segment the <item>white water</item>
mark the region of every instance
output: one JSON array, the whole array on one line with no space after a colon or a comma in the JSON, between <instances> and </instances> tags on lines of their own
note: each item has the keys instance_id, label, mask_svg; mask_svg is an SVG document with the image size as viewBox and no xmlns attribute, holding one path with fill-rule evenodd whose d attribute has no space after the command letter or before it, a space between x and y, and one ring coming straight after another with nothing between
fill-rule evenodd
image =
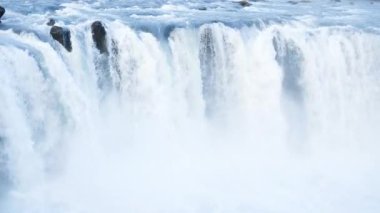
<instances>
[{"instance_id":1,"label":"white water","mask_svg":"<svg viewBox=\"0 0 380 213\"><path fill-rule=\"evenodd\" d=\"M73 51L69 53L52 39L41 40L32 34L0 30L0 128L1 156L0 212L40 213L45 212L70 213L103 212L327 212L380 212L379 151L380 103L380 35L351 27L318 27L311 22L264 25L260 27L231 28L220 23L206 24L199 27L175 28L167 39L160 39L150 33L133 29L117 21L106 22L110 50L114 39L119 53L112 52L109 58L100 57L91 40L90 22L69 26L72 31Z\"/></svg>"}]
</instances>

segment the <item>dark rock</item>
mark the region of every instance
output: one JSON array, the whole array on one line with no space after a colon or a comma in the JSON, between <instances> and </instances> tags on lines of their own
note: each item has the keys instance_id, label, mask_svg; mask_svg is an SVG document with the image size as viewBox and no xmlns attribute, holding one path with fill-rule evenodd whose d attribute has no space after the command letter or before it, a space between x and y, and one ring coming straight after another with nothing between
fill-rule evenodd
<instances>
[{"instance_id":1,"label":"dark rock","mask_svg":"<svg viewBox=\"0 0 380 213\"><path fill-rule=\"evenodd\" d=\"M199 7L198 10L205 11L208 9L205 7Z\"/></svg>"},{"instance_id":2,"label":"dark rock","mask_svg":"<svg viewBox=\"0 0 380 213\"><path fill-rule=\"evenodd\" d=\"M107 42L106 35L107 34L105 29L103 25L100 21L95 21L91 26L92 33L92 37L97 49L101 52L100 53L108 54Z\"/></svg>"},{"instance_id":3,"label":"dark rock","mask_svg":"<svg viewBox=\"0 0 380 213\"><path fill-rule=\"evenodd\" d=\"M48 22L47 23L48 26L54 26L56 22L54 19L50 18Z\"/></svg>"},{"instance_id":4,"label":"dark rock","mask_svg":"<svg viewBox=\"0 0 380 213\"><path fill-rule=\"evenodd\" d=\"M5 7L4 9L1 5L0 8L0 20L1 18L5 13ZM0 22L1 24L1 20Z\"/></svg>"},{"instance_id":5,"label":"dark rock","mask_svg":"<svg viewBox=\"0 0 380 213\"><path fill-rule=\"evenodd\" d=\"M71 38L71 34L69 30L58 26L53 26L50 31L50 33L54 40L58 41L62 46L64 46L67 51L71 52L72 50Z\"/></svg>"},{"instance_id":6,"label":"dark rock","mask_svg":"<svg viewBox=\"0 0 380 213\"><path fill-rule=\"evenodd\" d=\"M242 7L245 7L253 5L247 0L242 0L238 2Z\"/></svg>"},{"instance_id":7,"label":"dark rock","mask_svg":"<svg viewBox=\"0 0 380 213\"><path fill-rule=\"evenodd\" d=\"M1 6L0 7L0 19L5 13L5 8Z\"/></svg>"}]
</instances>

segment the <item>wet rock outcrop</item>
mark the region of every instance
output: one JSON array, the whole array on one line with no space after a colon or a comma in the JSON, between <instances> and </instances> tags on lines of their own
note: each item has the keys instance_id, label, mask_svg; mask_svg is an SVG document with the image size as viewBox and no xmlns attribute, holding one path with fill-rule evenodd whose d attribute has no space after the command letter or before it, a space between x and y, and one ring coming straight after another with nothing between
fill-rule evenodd
<instances>
[{"instance_id":1,"label":"wet rock outcrop","mask_svg":"<svg viewBox=\"0 0 380 213\"><path fill-rule=\"evenodd\" d=\"M46 24L49 26L54 26L56 22L54 19L50 18L48 22Z\"/></svg>"},{"instance_id":2,"label":"wet rock outcrop","mask_svg":"<svg viewBox=\"0 0 380 213\"><path fill-rule=\"evenodd\" d=\"M5 14L5 8L1 6L0 7L0 22L1 24L1 19L4 14Z\"/></svg>"},{"instance_id":3,"label":"wet rock outcrop","mask_svg":"<svg viewBox=\"0 0 380 213\"><path fill-rule=\"evenodd\" d=\"M92 23L91 28L92 33L92 37L97 49L99 50L101 54L106 54L108 55L107 41L106 36L107 34L105 28L101 22L100 21L96 21Z\"/></svg>"},{"instance_id":4,"label":"wet rock outcrop","mask_svg":"<svg viewBox=\"0 0 380 213\"><path fill-rule=\"evenodd\" d=\"M252 4L247 0L242 0L237 2L240 6L245 7L251 6Z\"/></svg>"},{"instance_id":5,"label":"wet rock outcrop","mask_svg":"<svg viewBox=\"0 0 380 213\"><path fill-rule=\"evenodd\" d=\"M72 50L71 35L70 30L57 26L53 26L50 31L50 33L54 40L58 41L67 51L71 52Z\"/></svg>"}]
</instances>

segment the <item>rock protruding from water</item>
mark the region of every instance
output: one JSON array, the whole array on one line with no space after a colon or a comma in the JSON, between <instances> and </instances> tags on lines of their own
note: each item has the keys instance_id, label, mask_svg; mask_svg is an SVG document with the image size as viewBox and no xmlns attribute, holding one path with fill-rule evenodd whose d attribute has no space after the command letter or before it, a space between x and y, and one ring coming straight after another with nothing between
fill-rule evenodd
<instances>
[{"instance_id":1,"label":"rock protruding from water","mask_svg":"<svg viewBox=\"0 0 380 213\"><path fill-rule=\"evenodd\" d=\"M1 6L0 7L0 22L1 24L1 19L4 14L5 14L5 8Z\"/></svg>"},{"instance_id":2,"label":"rock protruding from water","mask_svg":"<svg viewBox=\"0 0 380 213\"><path fill-rule=\"evenodd\" d=\"M96 21L92 23L91 27L92 33L92 37L97 49L99 50L101 54L108 54L107 42L106 37L106 31L103 25L100 21Z\"/></svg>"},{"instance_id":3,"label":"rock protruding from water","mask_svg":"<svg viewBox=\"0 0 380 213\"><path fill-rule=\"evenodd\" d=\"M50 31L50 33L54 40L58 41L62 46L64 46L67 51L71 52L72 50L71 38L71 34L69 30L58 26L53 26Z\"/></svg>"},{"instance_id":4,"label":"rock protruding from water","mask_svg":"<svg viewBox=\"0 0 380 213\"><path fill-rule=\"evenodd\" d=\"M54 26L56 22L54 19L50 18L48 22L46 24L49 26Z\"/></svg>"},{"instance_id":5,"label":"rock protruding from water","mask_svg":"<svg viewBox=\"0 0 380 213\"><path fill-rule=\"evenodd\" d=\"M253 5L247 0L242 0L237 2L243 7L247 7Z\"/></svg>"}]
</instances>

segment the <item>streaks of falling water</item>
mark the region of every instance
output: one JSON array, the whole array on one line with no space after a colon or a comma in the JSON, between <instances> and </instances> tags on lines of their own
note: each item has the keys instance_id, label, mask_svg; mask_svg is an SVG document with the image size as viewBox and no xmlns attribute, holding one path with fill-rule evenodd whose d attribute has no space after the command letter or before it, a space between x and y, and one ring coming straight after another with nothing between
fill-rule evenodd
<instances>
[{"instance_id":1,"label":"streaks of falling water","mask_svg":"<svg viewBox=\"0 0 380 213\"><path fill-rule=\"evenodd\" d=\"M6 190L1 188L2 193L0 211L5 212L167 212L218 212L223 210L235 212L254 211L308 211L312 207L321 212L354 211L360 208L372 213L380 209L377 195L379 171L376 166L380 118L377 112L380 106L379 63L380 36L353 28L309 26L305 24L271 24L258 27L232 28L220 23L207 24L197 27L171 29L168 38L159 38L148 32L142 32L118 22L106 22L109 54L101 56L92 42L88 23L72 27L73 51L68 53L53 41L42 40L30 33L19 34L9 31L1 31L0 52L0 149L0 186L9 185ZM364 182L363 188L356 186Z\"/></svg>"}]
</instances>

